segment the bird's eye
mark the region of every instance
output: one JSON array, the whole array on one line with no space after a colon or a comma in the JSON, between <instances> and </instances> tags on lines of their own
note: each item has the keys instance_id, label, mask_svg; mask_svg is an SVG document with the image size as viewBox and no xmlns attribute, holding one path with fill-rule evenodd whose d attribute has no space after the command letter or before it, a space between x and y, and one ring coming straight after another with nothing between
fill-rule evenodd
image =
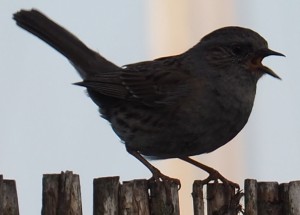
<instances>
[{"instance_id":1,"label":"bird's eye","mask_svg":"<svg viewBox=\"0 0 300 215\"><path fill-rule=\"evenodd\" d=\"M232 50L233 54L240 56L240 55L244 55L245 52L242 46L237 45L233 45L235 46L232 46Z\"/></svg>"}]
</instances>

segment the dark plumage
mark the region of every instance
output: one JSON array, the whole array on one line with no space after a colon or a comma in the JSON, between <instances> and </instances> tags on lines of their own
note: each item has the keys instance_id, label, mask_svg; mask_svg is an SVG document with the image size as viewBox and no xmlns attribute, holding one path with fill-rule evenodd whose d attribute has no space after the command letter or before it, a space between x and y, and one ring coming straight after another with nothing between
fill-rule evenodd
<instances>
[{"instance_id":1,"label":"dark plumage","mask_svg":"<svg viewBox=\"0 0 300 215\"><path fill-rule=\"evenodd\" d=\"M135 156L149 168L156 179L167 178L145 160L140 154L161 159L170 158L180 158L202 168L203 164L196 164L188 156L211 152L225 144L237 135L247 122L252 109L256 91L256 83L262 75L267 74L279 78L273 71L261 64L263 58L270 55L284 56L269 49L266 40L252 30L239 27L227 27L219 29L207 35L197 44L183 54L128 65L121 68L108 61L101 56L84 45L80 40L36 10L26 11L22 10L13 16L18 25L40 38L69 59L84 80L76 84L86 87L90 97L100 108L100 112L104 118L110 122L114 131L124 142L129 153ZM205 170L211 173L215 173L214 169L204 166ZM222 181L227 182L221 175L217 175Z\"/></svg>"}]
</instances>

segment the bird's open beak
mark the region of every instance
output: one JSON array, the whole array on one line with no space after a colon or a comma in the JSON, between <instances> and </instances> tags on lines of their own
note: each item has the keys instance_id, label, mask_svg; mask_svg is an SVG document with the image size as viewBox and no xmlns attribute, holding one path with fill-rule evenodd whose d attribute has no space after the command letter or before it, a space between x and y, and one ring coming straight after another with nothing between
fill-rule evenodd
<instances>
[{"instance_id":1,"label":"bird's open beak","mask_svg":"<svg viewBox=\"0 0 300 215\"><path fill-rule=\"evenodd\" d=\"M255 53L255 57L253 58L252 63L254 66L260 70L260 72L268 74L276 78L281 79L276 73L269 68L263 65L262 62L262 61L265 57L273 55L277 56L281 56L285 57L285 55L281 53L268 49L261 49Z\"/></svg>"}]
</instances>

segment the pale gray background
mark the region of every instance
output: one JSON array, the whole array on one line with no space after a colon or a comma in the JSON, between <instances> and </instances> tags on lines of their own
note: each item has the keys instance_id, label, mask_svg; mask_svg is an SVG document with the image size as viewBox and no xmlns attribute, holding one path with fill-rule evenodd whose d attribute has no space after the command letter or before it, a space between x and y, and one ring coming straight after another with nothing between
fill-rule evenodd
<instances>
[{"instance_id":1,"label":"pale gray background","mask_svg":"<svg viewBox=\"0 0 300 215\"><path fill-rule=\"evenodd\" d=\"M103 56L119 65L160 57L151 55L148 23L151 15L148 9L148 1L135 0L89 1L40 1L34 0L28 1L0 0L0 99L0 174L17 181L18 192L21 214L40 214L41 204L41 179L43 173L58 173L63 170L71 170L79 174L82 187L83 209L86 214L92 214L92 179L101 176L120 175L122 180L150 177L150 173L138 162L126 153L125 149L111 129L108 123L100 118L96 107L85 94L84 89L70 84L81 80L73 68L65 58L36 38L17 27L11 18L13 13L22 8L37 8L81 38L87 45L100 52ZM236 22L228 24L245 26L254 29L268 40L271 48L286 54L287 58L271 57L263 61L283 78L281 82L266 76L258 83L258 91L254 109L248 124L242 132L244 149L242 153L246 164L241 177L283 182L300 179L299 165L300 161L300 129L299 69L300 25L300 2L295 0L287 3L281 1L262 1L254 0L247 3L236 2ZM210 153L209 157L213 158L215 153ZM226 147L232 147L229 143Z\"/></svg>"}]
</instances>

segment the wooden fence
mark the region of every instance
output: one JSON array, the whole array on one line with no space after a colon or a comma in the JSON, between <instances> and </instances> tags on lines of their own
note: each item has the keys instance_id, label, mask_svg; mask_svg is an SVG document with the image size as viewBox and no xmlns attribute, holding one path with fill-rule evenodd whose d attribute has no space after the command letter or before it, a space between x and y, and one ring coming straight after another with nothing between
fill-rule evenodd
<instances>
[{"instance_id":1,"label":"wooden fence","mask_svg":"<svg viewBox=\"0 0 300 215\"><path fill-rule=\"evenodd\" d=\"M209 184L204 190L202 185L199 181L195 181L193 185L192 197L194 208L194 215L204 215L205 213L209 215L236 215L242 211L247 215L300 215L300 181L296 181L280 184L276 182L258 182L252 179L246 179L244 186L244 195L240 192L236 193L222 184ZM138 180L126 181L121 184L118 177L106 177L94 179L93 214L96 215L163 215L167 214L178 215L179 209L178 186L171 182L166 184L158 183L150 183L146 180ZM42 215L81 215L82 211L80 187L79 176L69 171L58 174L44 174L43 179L42 208ZM0 174L0 215L19 215L18 202L15 180L4 180ZM243 208L240 204L241 199L244 199Z\"/></svg>"}]
</instances>

